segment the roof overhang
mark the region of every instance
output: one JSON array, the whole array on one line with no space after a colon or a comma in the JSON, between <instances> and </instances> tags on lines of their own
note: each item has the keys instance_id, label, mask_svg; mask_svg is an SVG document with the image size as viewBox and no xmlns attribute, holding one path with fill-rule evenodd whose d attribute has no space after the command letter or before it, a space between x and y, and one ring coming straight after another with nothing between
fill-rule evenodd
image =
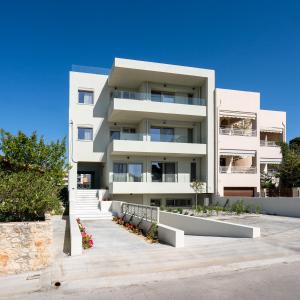
<instances>
[{"instance_id":1,"label":"roof overhang","mask_svg":"<svg viewBox=\"0 0 300 300\"><path fill-rule=\"evenodd\" d=\"M256 151L254 150L245 150L227 149L220 149L220 155L227 156L232 156L249 157L255 157L256 155Z\"/></svg>"},{"instance_id":2,"label":"roof overhang","mask_svg":"<svg viewBox=\"0 0 300 300\"><path fill-rule=\"evenodd\" d=\"M282 160L283 159L277 158L260 158L260 163L263 164L281 164Z\"/></svg>"},{"instance_id":3,"label":"roof overhang","mask_svg":"<svg viewBox=\"0 0 300 300\"><path fill-rule=\"evenodd\" d=\"M201 86L207 78L214 76L214 71L206 69L165 64L149 62L133 60L117 58L115 58L108 80L109 86L116 87L138 88L143 82L159 82L168 84L189 86L194 87Z\"/></svg>"},{"instance_id":4,"label":"roof overhang","mask_svg":"<svg viewBox=\"0 0 300 300\"><path fill-rule=\"evenodd\" d=\"M283 128L277 127L269 127L267 128L261 128L260 131L262 132L277 133L281 133L283 132Z\"/></svg>"},{"instance_id":5,"label":"roof overhang","mask_svg":"<svg viewBox=\"0 0 300 300\"><path fill-rule=\"evenodd\" d=\"M221 110L219 113L220 117L234 118L251 119L256 119L256 113L249 112L231 111Z\"/></svg>"}]
</instances>

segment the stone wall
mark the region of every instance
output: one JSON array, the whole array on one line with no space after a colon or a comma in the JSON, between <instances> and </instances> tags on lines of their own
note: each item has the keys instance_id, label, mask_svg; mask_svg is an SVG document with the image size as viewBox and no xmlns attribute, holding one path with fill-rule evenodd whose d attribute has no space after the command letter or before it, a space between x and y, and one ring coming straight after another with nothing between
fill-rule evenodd
<instances>
[{"instance_id":1,"label":"stone wall","mask_svg":"<svg viewBox=\"0 0 300 300\"><path fill-rule=\"evenodd\" d=\"M13 274L29 271L35 271L46 267L52 262L52 252L53 232L51 220L48 220L40 222L20 222L0 223L0 275Z\"/></svg>"}]
</instances>

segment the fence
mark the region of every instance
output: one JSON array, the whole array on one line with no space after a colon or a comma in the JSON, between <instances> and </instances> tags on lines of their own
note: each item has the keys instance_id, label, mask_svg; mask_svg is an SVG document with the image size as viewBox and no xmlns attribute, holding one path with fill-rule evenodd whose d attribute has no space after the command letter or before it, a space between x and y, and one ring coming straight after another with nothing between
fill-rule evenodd
<instances>
[{"instance_id":1,"label":"fence","mask_svg":"<svg viewBox=\"0 0 300 300\"><path fill-rule=\"evenodd\" d=\"M124 214L128 214L134 216L138 218L143 219L152 223L159 223L159 208L157 207L148 206L144 205L129 203L122 203L121 208L121 212Z\"/></svg>"}]
</instances>

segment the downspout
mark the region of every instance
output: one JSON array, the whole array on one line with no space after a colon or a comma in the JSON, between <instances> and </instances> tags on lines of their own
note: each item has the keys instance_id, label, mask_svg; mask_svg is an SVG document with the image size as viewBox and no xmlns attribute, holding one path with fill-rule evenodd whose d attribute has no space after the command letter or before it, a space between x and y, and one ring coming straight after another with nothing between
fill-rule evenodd
<instances>
[{"instance_id":1,"label":"downspout","mask_svg":"<svg viewBox=\"0 0 300 300\"><path fill-rule=\"evenodd\" d=\"M69 208L70 214L72 213L74 209L74 205L76 200L76 190L73 186L70 191L70 188L69 191ZM71 160L72 162L77 164L78 162L79 161L75 161L73 157L73 124L73 120L70 121L71 129L71 154L70 152ZM74 200L71 199L74 198Z\"/></svg>"},{"instance_id":2,"label":"downspout","mask_svg":"<svg viewBox=\"0 0 300 300\"><path fill-rule=\"evenodd\" d=\"M71 129L71 161L74 163L78 163L78 161L75 161L73 157L73 120L70 121Z\"/></svg>"},{"instance_id":3,"label":"downspout","mask_svg":"<svg viewBox=\"0 0 300 300\"><path fill-rule=\"evenodd\" d=\"M216 123L215 130L215 167L216 165L215 172L215 195L218 196L219 196L218 191L218 185L219 167L219 106L217 105L216 90L214 94L215 110L215 121L216 119L215 125Z\"/></svg>"}]
</instances>

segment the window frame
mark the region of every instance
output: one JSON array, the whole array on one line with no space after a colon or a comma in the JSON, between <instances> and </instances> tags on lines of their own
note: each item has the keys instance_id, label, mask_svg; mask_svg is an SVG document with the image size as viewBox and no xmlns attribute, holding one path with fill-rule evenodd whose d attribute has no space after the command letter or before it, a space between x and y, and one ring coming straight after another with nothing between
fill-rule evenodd
<instances>
[{"instance_id":1,"label":"window frame","mask_svg":"<svg viewBox=\"0 0 300 300\"><path fill-rule=\"evenodd\" d=\"M80 125L78 126L77 127L77 140L80 141L84 141L89 142L93 141L94 138L93 127L88 126L84 126ZM91 131L91 139L83 139L79 138L79 130L82 129L90 129Z\"/></svg>"},{"instance_id":2,"label":"window frame","mask_svg":"<svg viewBox=\"0 0 300 300\"><path fill-rule=\"evenodd\" d=\"M112 177L112 182L143 182L144 180L144 173L143 175L144 166L142 162L129 162L115 161L113 162ZM141 172L140 181L130 181L129 178L129 165L140 165L141 167ZM114 172L115 166L116 164L120 164L125 165L126 173L116 173ZM115 174L126 174L126 181L116 181L115 178Z\"/></svg>"},{"instance_id":3,"label":"window frame","mask_svg":"<svg viewBox=\"0 0 300 300\"><path fill-rule=\"evenodd\" d=\"M77 104L82 105L94 105L94 92L93 90L83 89L78 89L77 100ZM80 93L88 93L92 94L92 103L88 103L80 102Z\"/></svg>"}]
</instances>

